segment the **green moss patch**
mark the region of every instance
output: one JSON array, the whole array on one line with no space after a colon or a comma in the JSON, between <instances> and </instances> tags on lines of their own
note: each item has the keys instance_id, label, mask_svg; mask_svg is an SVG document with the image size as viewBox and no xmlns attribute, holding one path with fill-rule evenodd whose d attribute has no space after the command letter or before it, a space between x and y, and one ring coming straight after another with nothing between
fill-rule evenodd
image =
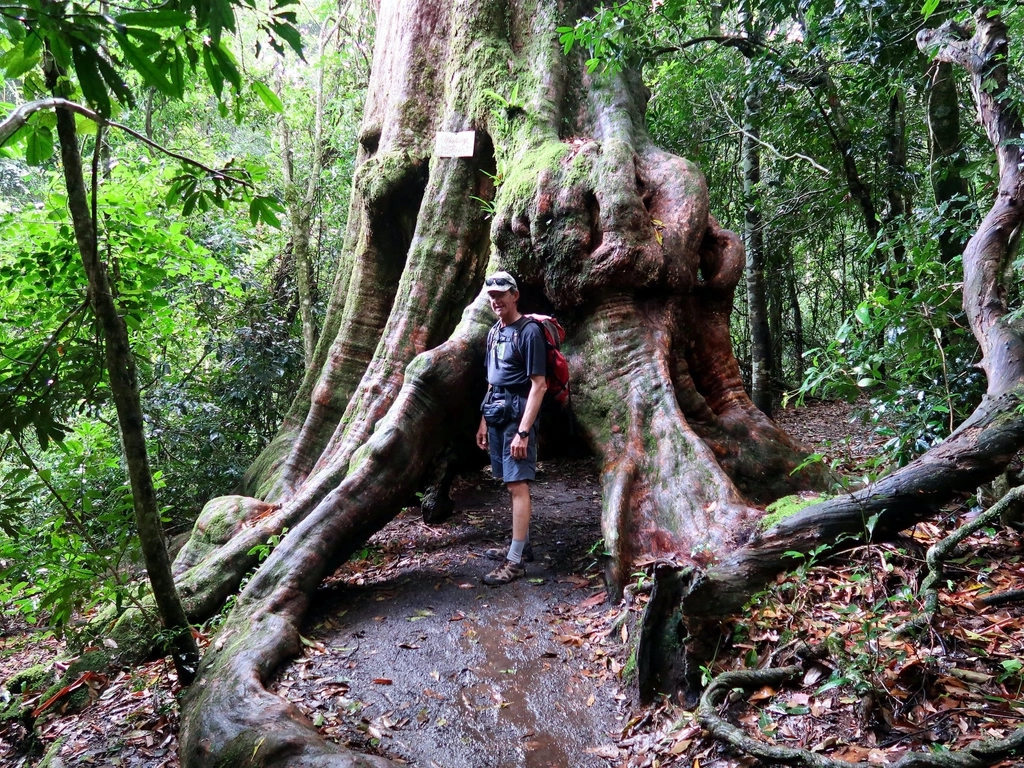
<instances>
[{"instance_id":1,"label":"green moss patch","mask_svg":"<svg viewBox=\"0 0 1024 768\"><path fill-rule=\"evenodd\" d=\"M53 683L54 671L53 665L47 664L39 664L18 672L8 679L3 686L12 693L24 693L39 690Z\"/></svg>"},{"instance_id":2,"label":"green moss patch","mask_svg":"<svg viewBox=\"0 0 1024 768\"><path fill-rule=\"evenodd\" d=\"M803 493L786 496L779 499L768 506L765 511L765 516L758 521L758 529L765 532L783 520L788 518L807 507L825 500L830 497L823 494Z\"/></svg>"}]
</instances>

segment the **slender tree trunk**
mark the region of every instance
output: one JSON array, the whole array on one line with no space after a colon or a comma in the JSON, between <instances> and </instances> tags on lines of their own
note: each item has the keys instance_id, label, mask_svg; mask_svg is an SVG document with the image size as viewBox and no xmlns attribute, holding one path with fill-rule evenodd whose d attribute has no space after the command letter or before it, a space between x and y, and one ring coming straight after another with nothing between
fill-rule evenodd
<instances>
[{"instance_id":1,"label":"slender tree trunk","mask_svg":"<svg viewBox=\"0 0 1024 768\"><path fill-rule=\"evenodd\" d=\"M154 139L153 126L154 101L155 93L155 88L150 87L146 93L144 129L146 137L152 140ZM151 156L153 156L155 150L150 147L149 150Z\"/></svg>"},{"instance_id":2,"label":"slender tree trunk","mask_svg":"<svg viewBox=\"0 0 1024 768\"><path fill-rule=\"evenodd\" d=\"M130 483L136 522L145 564L160 617L171 636L168 645L181 683L186 686L192 682L198 666L199 652L173 579L148 457L136 369L125 323L118 313L105 265L99 258L95 223L90 211L76 129L74 113L63 109L56 109L56 118L63 170L74 233L88 281L89 298L104 335L105 357ZM56 71L50 70L48 75L54 95L58 95Z\"/></svg>"},{"instance_id":3,"label":"slender tree trunk","mask_svg":"<svg viewBox=\"0 0 1024 768\"><path fill-rule=\"evenodd\" d=\"M861 178L853 148L853 134L842 108L839 93L832 79L828 76L824 94L825 105L821 105L821 96L817 96L820 111L823 116L834 146L840 158L848 191L860 209L864 226L870 240L877 241L881 230L881 226L870 185Z\"/></svg>"},{"instance_id":4,"label":"slender tree trunk","mask_svg":"<svg viewBox=\"0 0 1024 768\"><path fill-rule=\"evenodd\" d=\"M781 391L785 386L783 370L785 331L784 317L786 303L783 298L785 287L785 273L781 259L785 253L776 246L769 250L768 266L766 271L769 277L767 281L767 296L771 351L770 379L773 393Z\"/></svg>"},{"instance_id":5,"label":"slender tree trunk","mask_svg":"<svg viewBox=\"0 0 1024 768\"><path fill-rule=\"evenodd\" d=\"M292 249L293 270L297 291L305 364L308 369L313 363L316 341L316 326L313 314L313 266L309 248L312 219L312 206L306 196L300 196L295 179L291 133L286 116L282 115L279 120L282 149L282 165L285 187L285 202L289 217L290 242ZM314 197L319 173L318 156L311 171L308 185L313 188Z\"/></svg>"},{"instance_id":6,"label":"slender tree trunk","mask_svg":"<svg viewBox=\"0 0 1024 768\"><path fill-rule=\"evenodd\" d=\"M794 361L795 367L794 371L795 383L799 386L803 381L805 373L803 357L804 351L804 337L802 311L800 305L800 296L797 286L796 273L791 244L787 240L787 247L785 252L786 274L786 281L794 332Z\"/></svg>"},{"instance_id":7,"label":"slender tree trunk","mask_svg":"<svg viewBox=\"0 0 1024 768\"><path fill-rule=\"evenodd\" d=\"M936 62L933 66L930 82L927 117L930 142L930 168L929 175L937 206L944 211L944 217L949 222L939 234L939 250L941 261L948 263L961 252L962 242L957 233L958 226L962 221L968 200L968 185L962 174L965 162L960 132L959 115L960 107L952 64L945 62Z\"/></svg>"},{"instance_id":8,"label":"slender tree trunk","mask_svg":"<svg viewBox=\"0 0 1024 768\"><path fill-rule=\"evenodd\" d=\"M889 265L889 271L899 271L906 260L906 249L903 240L895 230L906 213L909 207L907 188L907 159L905 97L901 90L890 96L886 148L886 189L888 208L885 219L885 225L889 233L889 238L892 243L893 263Z\"/></svg>"},{"instance_id":9,"label":"slender tree trunk","mask_svg":"<svg viewBox=\"0 0 1024 768\"><path fill-rule=\"evenodd\" d=\"M341 15L321 28L317 51L319 58L313 91L314 107L313 131L310 141L310 163L304 189L295 177L293 142L286 114L282 114L279 120L282 144L282 162L285 185L285 200L289 215L290 230L294 261L294 271L299 301L299 309L305 361L307 371L316 365L317 328L313 310L315 299L314 267L310 247L313 213L320 188L321 176L328 147L324 129L325 109L325 70L329 65L328 46L333 45L342 21Z\"/></svg>"},{"instance_id":10,"label":"slender tree trunk","mask_svg":"<svg viewBox=\"0 0 1024 768\"><path fill-rule=\"evenodd\" d=\"M744 242L746 250L746 294L748 309L748 324L751 342L751 400L767 417L772 415L773 400L772 373L774 367L772 337L768 313L768 302L765 287L765 253L763 221L760 196L760 135L761 103L754 60L748 57L746 67L747 89L744 101L744 118L742 142L743 191L744 207ZM748 8L744 14L748 37L755 33L755 27Z\"/></svg>"}]
</instances>

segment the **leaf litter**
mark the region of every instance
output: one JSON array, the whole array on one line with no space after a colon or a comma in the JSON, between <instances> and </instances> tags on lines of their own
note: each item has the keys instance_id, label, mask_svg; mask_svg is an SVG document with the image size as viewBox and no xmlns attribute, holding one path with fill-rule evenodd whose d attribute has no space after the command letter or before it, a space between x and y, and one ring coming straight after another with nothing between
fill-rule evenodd
<instances>
[{"instance_id":1,"label":"leaf litter","mask_svg":"<svg viewBox=\"0 0 1024 768\"><path fill-rule=\"evenodd\" d=\"M529 579L499 590L482 589L477 578L491 566L475 556L487 542L502 544L507 517L504 489L480 475L463 482L463 507L445 525L425 526L413 508L399 517L323 587L304 637L304 655L282 670L274 690L297 704L329 739L416 765L473 765L416 758L407 735L422 731L444 735L466 722L486 729L522 704L513 688L494 684L494 679L562 680L565 685L552 700L553 711L573 699L580 712L596 714L578 765L623 768L754 766L753 759L731 753L703 733L692 712L666 699L645 707L636 703L629 653L647 597L641 583L617 606L607 605L600 563L594 555L599 507L593 466L582 463L554 471L568 478L551 516L543 516L545 484L537 484L538 514L532 537L540 554L553 542L548 561L529 569ZM949 565L934 627L915 639L897 638L891 631L919 609L915 596L927 547L957 527L971 511L961 504L937 522L921 524L894 545L864 546L833 562L794 563L796 570L767 586L744 615L727 624L724 641L705 674L791 663L804 642L819 649L794 685L747 692L730 706L730 717L748 733L770 743L806 748L834 758L888 764L910 749L959 749L977 739L1008 734L1024 722L1024 610L1019 603L988 607L980 598L1022 587L1024 549L1011 528L975 535ZM27 700L41 710L31 736L18 721L0 724L0 765L33 766L45 749L62 740L57 755L68 765L177 768L178 690L172 666L165 658L103 680L80 680L89 693L83 712L65 712L68 696L42 703L40 690ZM871 428L850 422L850 407L830 402L781 414L779 420L844 468L861 469L878 450ZM63 644L31 627L7 627L0 648L0 674L5 681L18 671L68 653ZM557 747L544 718L503 733L516 739L503 765L545 765L537 760ZM436 594L447 584L461 598L453 611L431 602L397 614L389 610L402 596L400 585L407 579L427 580ZM432 663L415 690L400 675L405 661L443 643L449 664ZM561 555L564 539L573 541L575 560L560 571L549 567L553 551ZM499 649L484 620L492 610L505 632ZM489 679L484 672L493 650L499 662ZM388 636L388 642L365 642L375 629ZM338 596L362 601L338 605Z\"/></svg>"}]
</instances>

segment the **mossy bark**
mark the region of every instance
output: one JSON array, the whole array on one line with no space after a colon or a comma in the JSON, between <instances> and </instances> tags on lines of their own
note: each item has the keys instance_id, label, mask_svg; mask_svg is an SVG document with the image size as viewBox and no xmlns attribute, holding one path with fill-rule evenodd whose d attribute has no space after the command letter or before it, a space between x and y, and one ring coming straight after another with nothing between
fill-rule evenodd
<instances>
[{"instance_id":1,"label":"mossy bark","mask_svg":"<svg viewBox=\"0 0 1024 768\"><path fill-rule=\"evenodd\" d=\"M218 499L204 512L193 540L177 561L178 584L194 612L210 613L256 564L252 546L289 530L252 576L206 657L184 703L181 738L182 766L358 764L359 760L330 745L294 709L265 689L279 664L296 651L310 595L319 582L399 510L482 395L482 356L490 314L479 292L485 270L501 266L516 273L524 289L555 307L570 331L565 346L574 373L576 414L585 437L602 462L603 522L612 587L622 587L637 556L652 556L691 569L682 604L692 626L712 620L768 570L781 567L781 547L810 549L824 537L865 529L864 509L882 513L875 528L880 534L914 517L958 482L976 479L1024 438L1019 418L1004 418L1013 380L997 359L990 407L935 453L893 482L807 509L758 534L759 510L746 499L764 503L829 479L821 465L800 466L806 453L751 404L743 389L729 337L729 316L745 258L739 239L714 221L703 176L693 164L653 146L644 127L646 92L635 71L588 73L581 56L564 54L551 31L570 14L548 0L385 0L380 7L376 50L361 138L348 242L351 270L340 280L317 379L290 415L272 455L262 457L247 483L257 496ZM441 158L434 151L435 131L476 130L476 151L472 158Z\"/></svg>"}]
</instances>

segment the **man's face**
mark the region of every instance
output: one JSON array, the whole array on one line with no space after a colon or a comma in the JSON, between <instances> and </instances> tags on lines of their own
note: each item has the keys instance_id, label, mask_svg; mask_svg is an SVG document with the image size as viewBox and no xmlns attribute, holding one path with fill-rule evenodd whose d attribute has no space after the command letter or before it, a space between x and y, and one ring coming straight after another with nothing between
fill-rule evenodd
<instances>
[{"instance_id":1,"label":"man's face","mask_svg":"<svg viewBox=\"0 0 1024 768\"><path fill-rule=\"evenodd\" d=\"M515 309L519 294L515 291L510 290L502 292L489 292L488 294L491 308L501 321L504 323L511 317Z\"/></svg>"}]
</instances>

